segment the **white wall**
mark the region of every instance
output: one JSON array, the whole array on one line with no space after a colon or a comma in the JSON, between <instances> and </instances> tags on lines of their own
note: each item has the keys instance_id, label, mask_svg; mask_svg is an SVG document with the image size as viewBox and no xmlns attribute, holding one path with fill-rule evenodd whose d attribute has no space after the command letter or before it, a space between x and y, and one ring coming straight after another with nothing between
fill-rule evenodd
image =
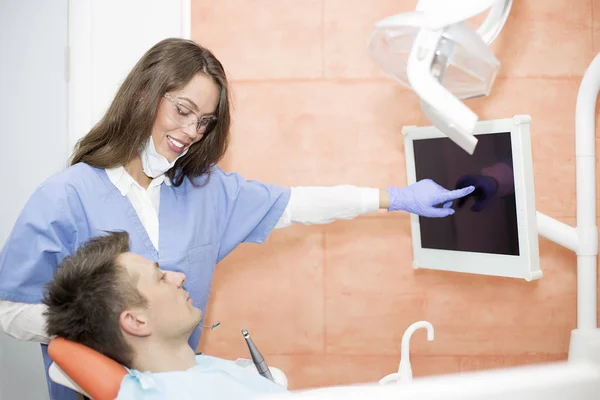
<instances>
[{"instance_id":1,"label":"white wall","mask_svg":"<svg viewBox=\"0 0 600 400\"><path fill-rule=\"evenodd\" d=\"M120 84L139 58L153 45L163 39L170 37L190 38L190 0L71 0L70 4L69 17L70 75L69 99L78 99L70 102L69 119L69 146L71 150L76 142L102 117Z\"/></svg>"},{"instance_id":2,"label":"white wall","mask_svg":"<svg viewBox=\"0 0 600 400\"><path fill-rule=\"evenodd\" d=\"M23 205L39 183L51 174L65 167L67 158L67 84L66 79L67 13L67 0L30 0L24 1L0 0L0 122L0 180L3 184L0 202L0 246L4 244ZM40 346L36 344L17 341L0 332L0 400L27 399L47 399L47 391Z\"/></svg>"}]
</instances>

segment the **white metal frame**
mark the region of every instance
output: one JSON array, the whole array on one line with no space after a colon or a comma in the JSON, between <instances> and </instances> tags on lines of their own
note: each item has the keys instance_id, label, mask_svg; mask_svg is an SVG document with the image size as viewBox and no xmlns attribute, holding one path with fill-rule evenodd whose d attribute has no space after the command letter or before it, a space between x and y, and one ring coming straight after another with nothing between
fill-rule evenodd
<instances>
[{"instance_id":1,"label":"white metal frame","mask_svg":"<svg viewBox=\"0 0 600 400\"><path fill-rule=\"evenodd\" d=\"M576 105L575 126L576 156L576 197L577 206L576 227L569 226L538 212L538 226L539 234L574 251L577 255L577 329L572 330L569 353L569 361L589 360L594 357L599 357L600 333L597 323L597 293L598 287L597 276L598 236L596 205L596 161L595 148L596 104L600 90L600 53L593 60L586 71L580 84Z\"/></svg>"},{"instance_id":2,"label":"white metal frame","mask_svg":"<svg viewBox=\"0 0 600 400\"><path fill-rule=\"evenodd\" d=\"M423 248L421 242L419 216L411 214L411 228L413 248L413 268L421 268L518 278L529 281L541 278L542 274L540 267L536 220L535 199L529 130L531 118L525 114L511 118L477 122L474 134L483 135L510 132L512 152L519 245L519 256L444 250ZM403 127L408 184L416 183L416 175L413 142L420 140L447 137L435 126L420 127Z\"/></svg>"}]
</instances>

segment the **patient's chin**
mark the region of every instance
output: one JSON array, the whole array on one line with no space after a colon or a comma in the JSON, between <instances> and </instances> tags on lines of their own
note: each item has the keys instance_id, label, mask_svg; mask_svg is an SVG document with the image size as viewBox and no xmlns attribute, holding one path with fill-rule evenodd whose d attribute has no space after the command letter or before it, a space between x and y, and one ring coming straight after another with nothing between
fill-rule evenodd
<instances>
[{"instance_id":1,"label":"patient's chin","mask_svg":"<svg viewBox=\"0 0 600 400\"><path fill-rule=\"evenodd\" d=\"M203 314L201 310L196 308L194 308L193 313L193 319L195 324L194 328L195 327L201 323L203 316Z\"/></svg>"}]
</instances>

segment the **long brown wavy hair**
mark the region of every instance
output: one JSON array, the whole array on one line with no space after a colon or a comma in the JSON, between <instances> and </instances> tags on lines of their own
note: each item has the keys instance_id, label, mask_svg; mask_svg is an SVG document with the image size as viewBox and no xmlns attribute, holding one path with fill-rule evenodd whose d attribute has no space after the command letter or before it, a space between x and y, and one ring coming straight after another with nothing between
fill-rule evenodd
<instances>
[{"instance_id":1,"label":"long brown wavy hair","mask_svg":"<svg viewBox=\"0 0 600 400\"><path fill-rule=\"evenodd\" d=\"M231 118L228 82L222 64L209 50L192 41L178 38L164 39L152 47L137 63L123 82L105 115L76 145L71 162L71 166L81 162L99 168L112 168L125 165L139 155L150 136L162 97L165 93L182 88L198 73L203 73L213 79L219 90L219 101L216 112L217 122L213 129L191 146L185 156L178 159L174 166L166 173L175 186L180 186L186 177L193 182L193 178L209 173L210 168L222 158L228 146Z\"/></svg>"}]
</instances>

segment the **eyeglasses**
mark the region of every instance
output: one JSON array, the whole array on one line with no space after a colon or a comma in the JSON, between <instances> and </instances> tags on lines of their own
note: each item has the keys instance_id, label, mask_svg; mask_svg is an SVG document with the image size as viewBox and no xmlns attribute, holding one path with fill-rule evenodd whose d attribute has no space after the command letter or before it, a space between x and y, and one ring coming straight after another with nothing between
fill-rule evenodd
<instances>
[{"instance_id":1,"label":"eyeglasses","mask_svg":"<svg viewBox=\"0 0 600 400\"><path fill-rule=\"evenodd\" d=\"M200 116L183 103L174 98L167 92L163 97L170 102L172 106L166 108L166 112L169 119L178 124L182 127L185 128L191 125L195 125L197 134L203 134L212 130L216 124L217 120L217 117L213 115L205 116Z\"/></svg>"}]
</instances>

